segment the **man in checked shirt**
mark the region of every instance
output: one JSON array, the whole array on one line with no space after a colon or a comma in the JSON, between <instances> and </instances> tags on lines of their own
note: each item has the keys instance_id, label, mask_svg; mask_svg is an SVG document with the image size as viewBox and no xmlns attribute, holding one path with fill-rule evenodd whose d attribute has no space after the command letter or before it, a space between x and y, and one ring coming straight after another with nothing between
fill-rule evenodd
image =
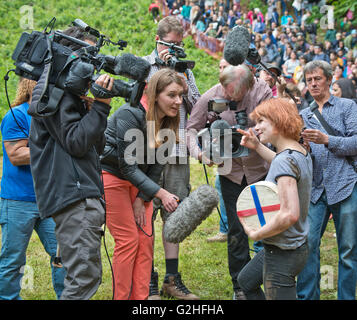
<instances>
[{"instance_id":1,"label":"man in checked shirt","mask_svg":"<svg viewBox=\"0 0 357 320\"><path fill-rule=\"evenodd\" d=\"M180 115L179 136L180 142L176 147L172 155L170 163L166 164L161 177L160 185L168 191L176 195L182 200L189 195L190 189L190 169L185 136L185 129L187 120L187 116L191 111L193 106L199 98L200 94L195 82L194 74L188 68L182 76L185 77L187 86L187 94L183 96L183 102L180 108ZM197 300L200 298L189 291L181 280L181 276L178 270L179 244L166 242L163 237L163 244L165 253L166 273L162 289L164 295L184 300ZM155 41L159 40L182 47L184 30L181 24L175 16L167 16L158 23L157 33L155 37ZM157 58L165 62L171 57L168 46L157 43L155 49L150 55L143 58L150 62L151 68L147 81L162 67L157 62ZM158 289L158 274L154 270L154 261L153 266L150 285L149 300L160 300ZM161 208L161 216L164 224L169 214ZM154 199L154 207L158 208L160 204Z\"/></svg>"},{"instance_id":2,"label":"man in checked shirt","mask_svg":"<svg viewBox=\"0 0 357 320\"><path fill-rule=\"evenodd\" d=\"M333 71L331 65L324 61L318 60L308 63L304 68L304 75L309 91L317 104L319 112L332 129L336 130L339 135L329 135L322 126L313 112L308 107L300 112L307 128L302 134L305 142L309 142L313 159L313 180L311 198L308 217L310 228L308 236L309 256L305 267L298 277L297 286L298 299L315 300L320 298L320 240L326 228L326 226L331 212L335 226L339 256L338 279L338 299L349 300L355 300L357 275L357 174L353 167L352 162L347 161L346 156L354 157L354 161L356 165L357 155L357 105L353 100L336 97L330 94L329 88L331 84Z\"/></svg>"}]
</instances>

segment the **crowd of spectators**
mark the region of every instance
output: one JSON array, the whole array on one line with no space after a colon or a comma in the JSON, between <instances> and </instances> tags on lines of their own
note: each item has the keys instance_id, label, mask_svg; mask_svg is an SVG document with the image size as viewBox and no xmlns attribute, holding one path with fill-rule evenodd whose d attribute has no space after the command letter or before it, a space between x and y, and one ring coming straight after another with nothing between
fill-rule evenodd
<instances>
[{"instance_id":1,"label":"crowd of spectators","mask_svg":"<svg viewBox=\"0 0 357 320\"><path fill-rule=\"evenodd\" d=\"M287 83L295 85L303 96L306 92L306 86L303 78L302 67L311 60L324 60L332 65L334 72L333 82L342 79L349 79L356 87L357 83L357 30L352 25L353 13L349 10L342 22L331 26L319 33L320 21L311 17L312 6L321 6L325 5L325 0L318 1L304 0L287 1L281 0L264 0L268 10L264 15L259 7L249 11L241 6L240 0L197 1L183 0L163 0L161 1L152 1L165 6L163 13L177 16L185 26L187 33L192 35L197 45L201 47L202 39L207 40L220 45L215 45L213 50L222 51L226 37L229 31L237 25L246 27L249 31L251 36L251 46L256 48L261 56L262 62L278 66L282 70L282 74Z\"/></svg>"}]
</instances>

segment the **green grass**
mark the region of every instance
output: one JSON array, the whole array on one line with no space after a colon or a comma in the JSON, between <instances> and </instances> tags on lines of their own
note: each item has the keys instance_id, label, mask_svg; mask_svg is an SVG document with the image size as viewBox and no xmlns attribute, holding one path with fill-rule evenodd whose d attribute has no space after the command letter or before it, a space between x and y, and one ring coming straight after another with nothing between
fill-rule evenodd
<instances>
[{"instance_id":1,"label":"green grass","mask_svg":"<svg viewBox=\"0 0 357 320\"><path fill-rule=\"evenodd\" d=\"M41 30L54 15L57 19L56 29L62 29L69 25L75 18L80 18L115 41L119 39L128 40L128 47L123 51L142 56L149 54L155 46L154 39L156 27L147 11L149 0L126 1L122 0L104 0L93 2L81 0L39 1L26 1L14 0L2 2L0 8L0 36L2 40L0 46L0 56L1 60L0 69L0 121L8 109L3 88L4 84L3 77L8 69L13 68L11 55L22 32L19 22L21 18L20 9L23 5L32 5L34 13L34 30ZM219 217L216 210L180 245L179 269L187 287L203 299L212 300L216 299L230 300L232 296L231 282L228 270L227 259L227 243L207 243L206 238L215 234L219 227ZM27 251L27 264L33 271L33 289L23 289L21 293L23 299L40 300L56 299L52 286L49 260L37 236L34 232ZM195 48L191 38L185 39L187 59L196 61L194 72L199 91L203 93L218 82L218 62L202 51ZM336 299L337 263L336 240L333 236L334 231L333 224L329 222L326 234L322 241L322 265L329 265L333 266L334 285L332 290L322 290L322 299ZM103 300L112 299L112 283L110 266L102 245L103 277L102 284L93 299ZM161 286L165 271L164 253L162 244L161 233L162 224L159 217L155 223L156 235L154 257L156 267L159 273L159 282ZM193 190L205 182L203 167L193 160L191 166L191 182ZM17 77L12 74L9 83L10 101L14 99L17 81ZM112 257L114 242L108 230L105 237L110 257ZM122 53L113 48L104 47L102 53L116 55ZM208 168L210 183L213 186L215 175L214 168ZM115 98L112 104L114 110L122 105L123 99Z\"/></svg>"}]
</instances>

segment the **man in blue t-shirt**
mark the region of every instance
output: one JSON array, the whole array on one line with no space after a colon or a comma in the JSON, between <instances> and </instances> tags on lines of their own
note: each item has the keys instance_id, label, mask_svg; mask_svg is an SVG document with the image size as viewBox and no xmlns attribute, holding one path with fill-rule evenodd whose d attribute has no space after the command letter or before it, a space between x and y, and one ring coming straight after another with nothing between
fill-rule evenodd
<instances>
[{"instance_id":1,"label":"man in blue t-shirt","mask_svg":"<svg viewBox=\"0 0 357 320\"><path fill-rule=\"evenodd\" d=\"M59 265L54 266L53 261L56 256L57 244L55 233L55 224L52 218L40 219L35 196L30 166L30 153L28 145L28 137L31 119L27 112L29 105L27 101L12 109L13 113L9 111L2 120L1 125L3 156L3 172L1 182L1 193L0 222L2 234L2 246L0 256L0 300L9 300L20 299L21 281L26 260L26 250L33 231L36 231L46 251L51 257L52 279L57 298L59 298L64 288L65 269ZM19 86L30 88L25 84L31 80L21 79Z\"/></svg>"}]
</instances>

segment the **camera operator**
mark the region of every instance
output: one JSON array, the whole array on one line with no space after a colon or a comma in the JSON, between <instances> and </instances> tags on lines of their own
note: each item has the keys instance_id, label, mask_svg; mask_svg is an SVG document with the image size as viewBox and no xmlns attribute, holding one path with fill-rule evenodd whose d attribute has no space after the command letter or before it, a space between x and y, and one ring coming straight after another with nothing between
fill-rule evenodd
<instances>
[{"instance_id":1,"label":"camera operator","mask_svg":"<svg viewBox=\"0 0 357 320\"><path fill-rule=\"evenodd\" d=\"M240 271L250 260L248 239L236 214L236 202L239 195L244 188L248 185L264 179L267 173L269 166L256 152L252 151L247 157L231 158L232 166L230 172L222 172L221 168L217 168L220 175L221 190L226 209L228 221L228 259L229 269L232 280L234 293L233 298L238 300L244 299L244 295L237 282L237 277ZM245 65L227 66L220 76L220 83L216 85L203 94L199 101L195 104L187 125L187 143L191 156L202 161L204 157L196 141L196 133L205 127L208 117L208 102L213 98L226 99L237 102L237 111L245 110L247 114L253 111L255 107L265 100L272 98L272 92L267 83L260 79L255 79L249 68ZM236 125L235 115L235 111L228 110L221 113L220 117L231 125ZM249 120L248 127L253 127L253 122ZM209 165L213 165L212 161Z\"/></svg>"},{"instance_id":2,"label":"camera operator","mask_svg":"<svg viewBox=\"0 0 357 320\"><path fill-rule=\"evenodd\" d=\"M190 191L190 174L189 159L187 153L187 147L185 141L184 130L186 126L187 119L187 115L191 112L192 108L201 95L196 85L194 76L191 70L187 69L183 75L185 77L187 88L184 90L188 93L183 96L183 102L180 107L180 113L179 136L180 143L176 146L173 163L166 164L163 170L160 181L160 186L169 192L177 196L181 200L188 196ZM179 244L166 242L163 237L163 244L165 253L166 273L163 285L162 290L165 295L176 297L177 299L192 300L200 299L190 292L182 282L180 273L178 272ZM180 22L173 16L167 16L158 23L157 33L155 37L155 41L162 41L182 47L184 30ZM172 56L167 46L157 43L156 49L148 56L143 58L151 63L151 68L147 81L162 67L157 61L157 58L167 63ZM151 278L150 287L149 300L156 300L160 299L158 289L158 274L154 270L154 262ZM161 216L164 223L170 213L161 208ZM155 198L154 203L154 208L158 209L160 203Z\"/></svg>"},{"instance_id":3,"label":"camera operator","mask_svg":"<svg viewBox=\"0 0 357 320\"><path fill-rule=\"evenodd\" d=\"M60 250L63 265L67 272L61 297L62 300L74 299L79 300L90 299L96 292L101 282L102 271L101 258L101 237L103 232L101 227L105 221L105 211L101 198L104 192L101 180L101 172L98 154L102 152L105 145L105 138L104 134L110 109L110 99L95 99L88 108L86 99L65 91L56 113L47 117L32 117L29 143L31 159L31 165L37 202L41 218L52 216L56 224L56 235ZM97 39L85 33L77 27L71 27L63 33L94 45ZM113 79L106 75L102 75L96 80L96 84L108 90L112 89ZM78 45L73 44L67 40L61 40L61 44L69 47L73 50L79 49ZM33 101L36 94L42 90L40 80L34 90ZM34 111L31 104L29 114Z\"/></svg>"}]
</instances>

